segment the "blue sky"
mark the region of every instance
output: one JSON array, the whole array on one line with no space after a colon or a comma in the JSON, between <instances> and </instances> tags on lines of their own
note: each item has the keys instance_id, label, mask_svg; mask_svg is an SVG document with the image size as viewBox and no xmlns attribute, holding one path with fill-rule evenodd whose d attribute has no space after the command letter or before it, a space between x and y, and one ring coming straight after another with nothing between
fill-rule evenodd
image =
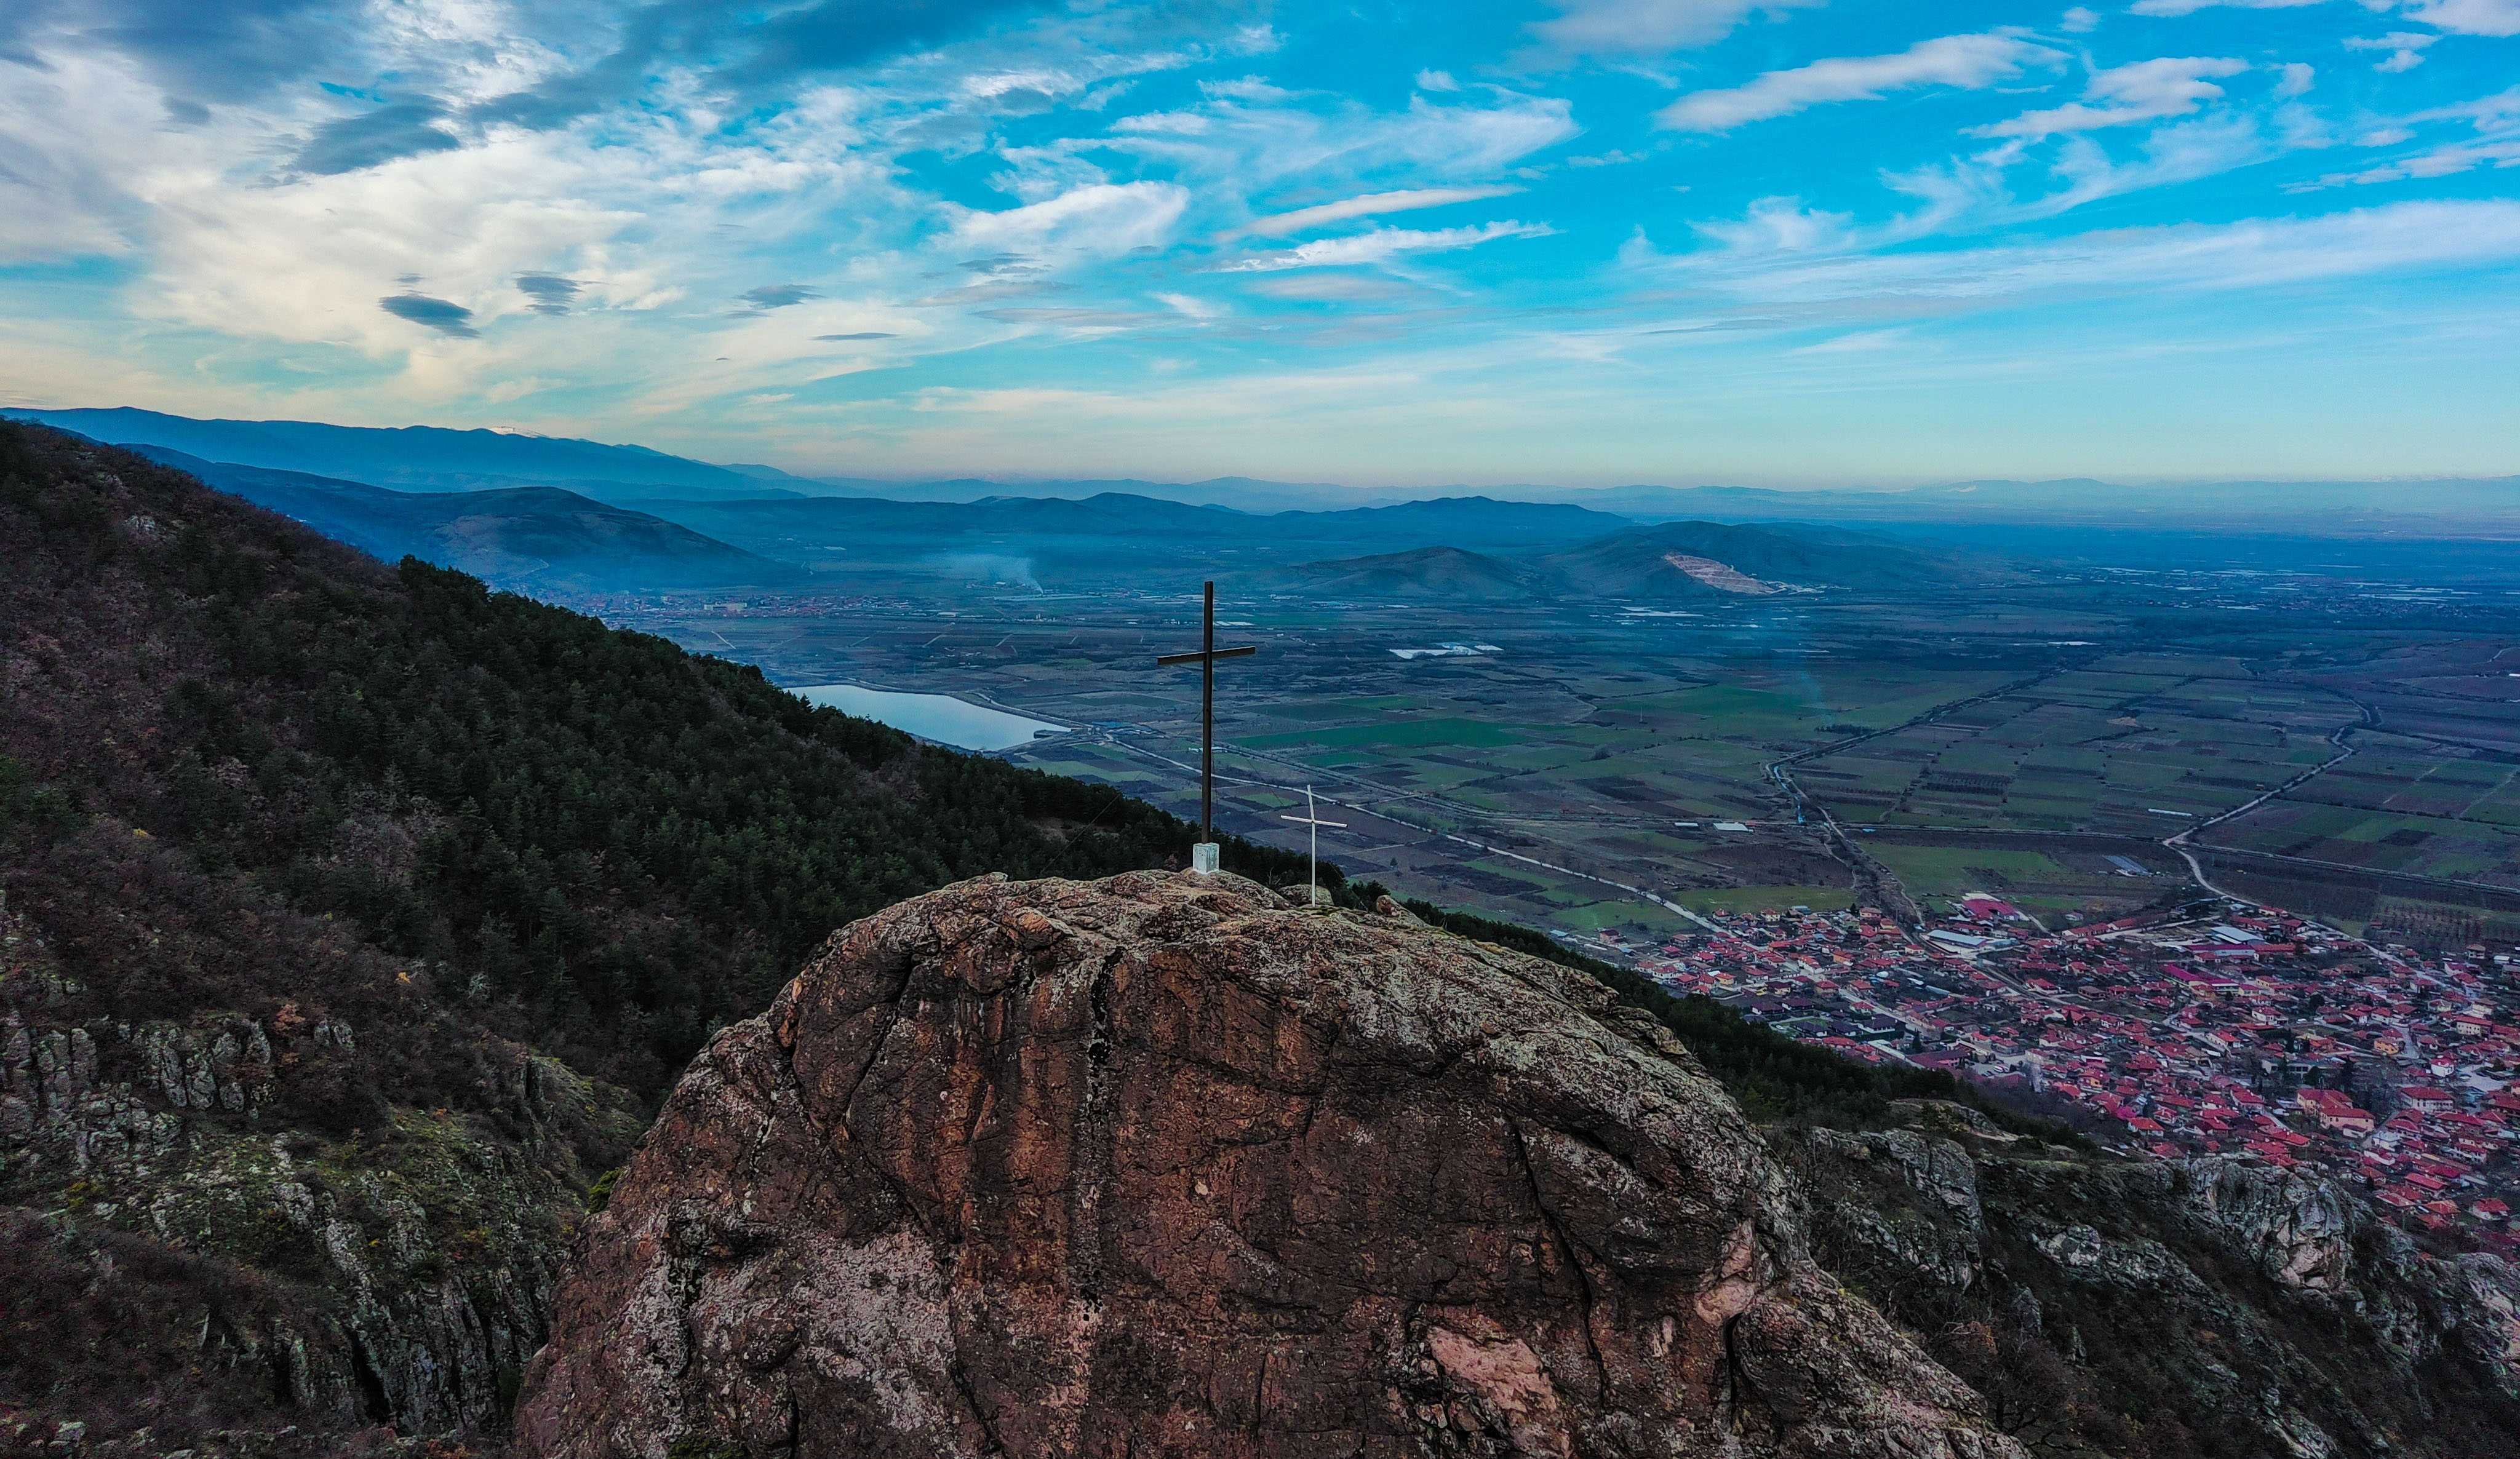
<instances>
[{"instance_id":1,"label":"blue sky","mask_svg":"<svg viewBox=\"0 0 2520 1459\"><path fill-rule=\"evenodd\" d=\"M2360 478L2520 470L2520 0L2124 0L2082 7L1804 0L1554 0L1425 7L1188 0L794 0L733 6L691 0L12 0L0 27L0 403L536 429L834 474L1252 475L1376 485L1668 482L1837 485L2008 476Z\"/></svg>"}]
</instances>

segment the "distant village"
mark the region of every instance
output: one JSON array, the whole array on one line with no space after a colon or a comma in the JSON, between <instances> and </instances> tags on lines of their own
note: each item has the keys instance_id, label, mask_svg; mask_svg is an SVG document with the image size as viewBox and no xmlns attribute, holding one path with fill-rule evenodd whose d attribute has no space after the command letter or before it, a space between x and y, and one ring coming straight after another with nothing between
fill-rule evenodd
<instances>
[{"instance_id":1,"label":"distant village","mask_svg":"<svg viewBox=\"0 0 2520 1459\"><path fill-rule=\"evenodd\" d=\"M2511 956L2473 947L2449 954L2375 945L2278 911L2218 899L2165 913L2049 933L1997 895L1970 894L1917 932L1875 909L1716 914L1700 920L1709 930L1642 949L1606 934L1601 946L1677 993L1705 995L1788 1035L1866 1060L1939 1068L2023 1094L2116 1149L2169 1159L2216 1153L2357 1181L2411 1228L2450 1232L2491 1249L2520 1252L2510 1211L2520 1200L2520 983Z\"/></svg>"}]
</instances>

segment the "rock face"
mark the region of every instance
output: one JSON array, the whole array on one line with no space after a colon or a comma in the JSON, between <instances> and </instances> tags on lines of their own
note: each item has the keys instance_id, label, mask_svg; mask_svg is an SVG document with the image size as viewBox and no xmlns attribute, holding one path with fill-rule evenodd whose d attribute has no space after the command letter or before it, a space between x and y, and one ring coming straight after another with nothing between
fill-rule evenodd
<instances>
[{"instance_id":1,"label":"rock face","mask_svg":"<svg viewBox=\"0 0 2520 1459\"><path fill-rule=\"evenodd\" d=\"M373 1127L354 1140L318 1138L289 1109L376 1083L351 1023L288 1001L256 1017L231 1010L183 1021L106 1018L24 919L0 897L0 1291L45 1291L13 1325L0 1347L0 1454L45 1428L94 1423L93 1448L154 1425L206 1455L226 1450L197 1437L231 1420L250 1447L254 1421L276 1413L319 1448L363 1426L464 1435L505 1428L511 1396L546 1332L547 1304L580 1199L567 1129L589 1119L591 1087L558 1064L513 1045L486 1045L479 1075L507 1117L504 1130L447 1109L388 1109L371 1093ZM32 1419L12 1417L12 1400L36 1400Z\"/></svg>"},{"instance_id":2,"label":"rock face","mask_svg":"<svg viewBox=\"0 0 2520 1459\"><path fill-rule=\"evenodd\" d=\"M1778 1156L1798 1177L1816 1256L1977 1388L1997 1423L2042 1455L2468 1456L2520 1451L2520 1276L2492 1255L2431 1255L2350 1191L2324 1178L2219 1158L2177 1163L2058 1158L1945 1105L1909 1108L1910 1127L1853 1134L1823 1127L1778 1139Z\"/></svg>"},{"instance_id":3,"label":"rock face","mask_svg":"<svg viewBox=\"0 0 2520 1459\"><path fill-rule=\"evenodd\" d=\"M1098 883L971 881L903 905L842 930L760 1018L724 1030L687 1075L581 1244L519 1407L519 1447L545 1459L697 1452L784 1456L1111 1455L1804 1455L2006 1459L2024 1451L1989 1426L1974 1393L1811 1262L1788 1181L1730 1101L1666 1032L1577 974L1389 917L1303 911L1253 882L1144 872Z\"/></svg>"}]
</instances>

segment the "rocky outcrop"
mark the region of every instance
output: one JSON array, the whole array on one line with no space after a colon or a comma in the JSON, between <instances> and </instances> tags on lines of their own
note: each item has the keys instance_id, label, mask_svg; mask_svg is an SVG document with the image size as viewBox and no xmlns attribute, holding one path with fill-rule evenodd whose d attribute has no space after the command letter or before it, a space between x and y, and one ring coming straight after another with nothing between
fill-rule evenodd
<instances>
[{"instance_id":1,"label":"rocky outcrop","mask_svg":"<svg viewBox=\"0 0 2520 1459\"><path fill-rule=\"evenodd\" d=\"M2351 1191L2321 1177L2221 1158L2173 1163L2065 1158L1996 1131L1952 1106L1923 1104L1905 1109L1910 1127L1861 1133L1812 1128L1777 1141L1796 1180L1817 1256L1979 1389L1997 1422L2042 1454L2468 1455L2520 1451L2520 1277L2495 1257L2431 1255Z\"/></svg>"},{"instance_id":2,"label":"rocky outcrop","mask_svg":"<svg viewBox=\"0 0 2520 1459\"><path fill-rule=\"evenodd\" d=\"M389 1109L367 1092L360 1128L322 1136L281 1107L372 1083L349 1023L290 1001L256 1018L229 1012L183 1021L81 1018L81 985L62 974L39 938L1 902L0 908L0 1274L48 1291L48 1302L15 1312L0 1372L43 1375L41 1415L18 1424L93 1425L91 1447L140 1422L190 1437L213 1422L278 1413L283 1428L335 1437L374 1425L429 1436L502 1430L526 1362L543 1341L558 1265L581 1211L578 1166L558 1127L617 1116L589 1083L512 1044L493 1079L513 1117L501 1130L454 1110ZM87 1331L112 1332L127 1360L45 1350L48 1333L70 1340ZM167 1393L151 1382L153 1361L200 1392Z\"/></svg>"},{"instance_id":3,"label":"rocky outcrop","mask_svg":"<svg viewBox=\"0 0 2520 1459\"><path fill-rule=\"evenodd\" d=\"M1579 974L1386 916L1301 910L1253 882L1144 872L1097 883L968 881L844 928L760 1017L725 1030L689 1071L580 1247L520 1407L519 1446L542 1459L701 1452L786 1456L1113 1455L1760 1455L2006 1459L2022 1450L1988 1425L1977 1395L1811 1261L1787 1179L1729 1099L1668 1033Z\"/></svg>"}]
</instances>

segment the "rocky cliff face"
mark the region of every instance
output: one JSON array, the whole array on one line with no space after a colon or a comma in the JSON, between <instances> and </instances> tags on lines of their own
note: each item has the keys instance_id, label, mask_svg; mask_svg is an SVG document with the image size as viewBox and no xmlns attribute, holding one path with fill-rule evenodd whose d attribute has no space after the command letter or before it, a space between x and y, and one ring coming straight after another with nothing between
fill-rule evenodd
<instances>
[{"instance_id":1,"label":"rocky cliff face","mask_svg":"<svg viewBox=\"0 0 2520 1459\"><path fill-rule=\"evenodd\" d=\"M38 934L0 898L0 1351L31 1410L0 1398L0 1450L149 1454L170 1446L214 1453L330 1453L353 1430L440 1435L503 1429L525 1363L544 1339L550 1292L582 1203L571 1131L623 1120L616 1102L553 1061L485 1040L482 1096L503 1118L384 1105L350 1022L293 1002L176 1020L99 1017L100 997L61 968ZM332 1117L309 1127L309 1100L336 1103Z\"/></svg>"},{"instance_id":2,"label":"rocky cliff face","mask_svg":"<svg viewBox=\"0 0 2520 1459\"><path fill-rule=\"evenodd\" d=\"M1856 1133L1822 1128L1780 1134L1773 1143L1799 1189L1816 1256L1979 1389L1995 1421L2040 1455L2462 1456L2520 1452L2520 1279L2497 1258L2428 1254L2353 1193L2323 1179L2225 1160L2162 1163L2055 1158L1947 1105L1910 1109L1912 1127Z\"/></svg>"},{"instance_id":3,"label":"rocky cliff face","mask_svg":"<svg viewBox=\"0 0 2520 1459\"><path fill-rule=\"evenodd\" d=\"M762 1016L723 1032L687 1075L583 1243L521 1405L518 1442L530 1456L667 1455L1810 1455L2004 1459L2022 1450L1990 1425L1978 1395L1813 1262L1790 1180L1728 1099L1667 1033L1580 975L1387 917L1301 911L1256 883L1146 873L1096 883L969 881L854 924L836 937Z\"/></svg>"}]
</instances>

